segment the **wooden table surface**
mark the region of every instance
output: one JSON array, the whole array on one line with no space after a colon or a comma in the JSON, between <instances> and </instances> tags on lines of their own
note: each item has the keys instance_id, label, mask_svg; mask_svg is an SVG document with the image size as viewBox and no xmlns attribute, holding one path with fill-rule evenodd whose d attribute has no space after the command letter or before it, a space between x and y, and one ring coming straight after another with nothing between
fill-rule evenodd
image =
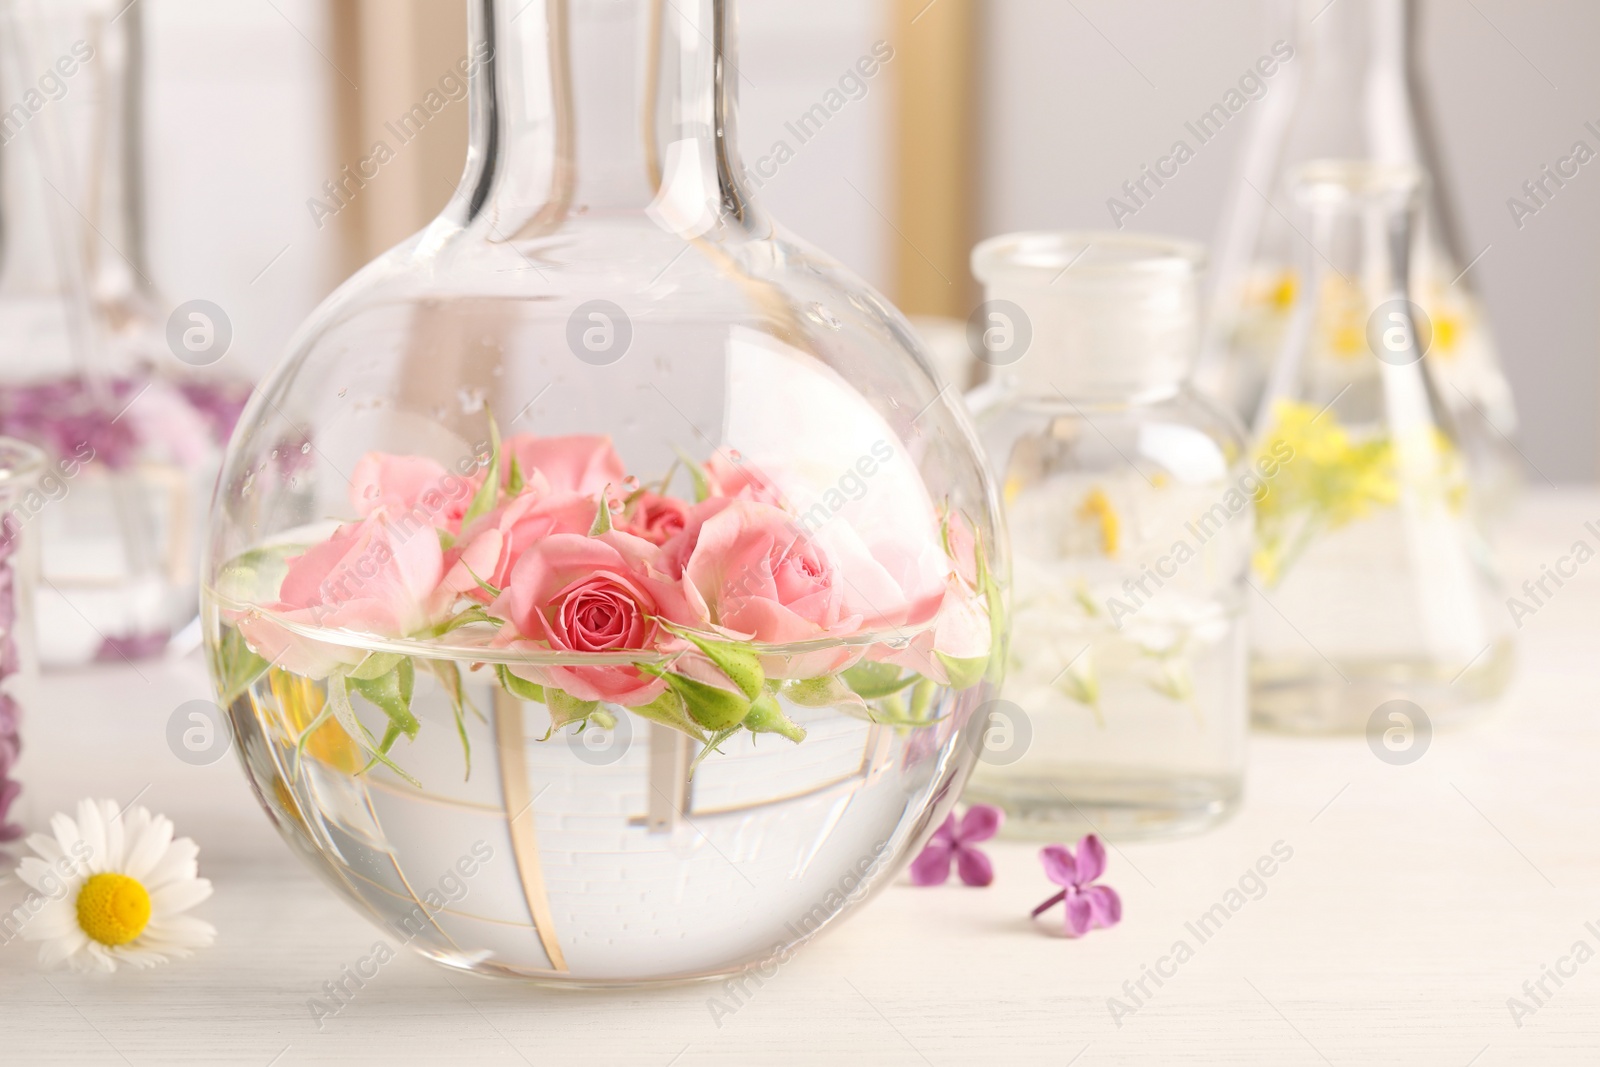
<instances>
[{"instance_id":1,"label":"wooden table surface","mask_svg":"<svg viewBox=\"0 0 1600 1067\"><path fill-rule=\"evenodd\" d=\"M1049 892L1032 845L999 842L990 849L999 877L991 889L891 887L840 927L740 994L713 984L624 993L563 992L472 979L403 954L386 965L339 1014L317 1021L307 1003L381 936L292 857L258 809L232 755L207 767L186 766L167 749L166 721L181 702L211 696L198 659L50 676L25 728L26 815L35 825L86 795L134 799L168 815L202 846L201 865L217 892L196 911L220 930L215 948L157 971L93 978L38 970L31 944L0 946L0 1064L601 1063L652 1065L848 1062L863 1064L1047 1063L1524 1065L1600 1063L1600 604L1600 561L1581 569L1521 630L1519 675L1497 715L1435 736L1422 759L1403 767L1379 761L1364 740L1253 739L1247 803L1232 822L1200 838L1115 848L1107 877L1125 899L1125 922L1076 942L1052 936L1025 916ZM1506 538L1507 585L1516 586L1590 535L1583 523L1600 517L1600 492L1531 492ZM1202 940L1190 926L1217 904L1236 905ZM1259 883L1245 876L1275 849L1293 854ZM20 896L15 885L0 889L6 909Z\"/></svg>"}]
</instances>

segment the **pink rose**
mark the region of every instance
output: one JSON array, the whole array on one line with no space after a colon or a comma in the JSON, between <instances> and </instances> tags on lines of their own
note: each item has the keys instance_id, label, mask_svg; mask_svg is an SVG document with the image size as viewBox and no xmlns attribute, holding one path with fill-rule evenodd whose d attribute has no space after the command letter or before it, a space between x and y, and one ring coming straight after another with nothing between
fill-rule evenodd
<instances>
[{"instance_id":1,"label":"pink rose","mask_svg":"<svg viewBox=\"0 0 1600 1067\"><path fill-rule=\"evenodd\" d=\"M506 622L500 637L504 645L581 653L650 652L672 640L657 619L684 621L688 615L680 597L653 565L660 551L648 542L617 530L597 537L558 533L534 543L514 564L504 593L491 604L490 613ZM597 700L635 706L651 702L667 684L626 664L573 667L557 666L512 666L515 673L537 683L557 688L580 700Z\"/></svg>"},{"instance_id":2,"label":"pink rose","mask_svg":"<svg viewBox=\"0 0 1600 1067\"><path fill-rule=\"evenodd\" d=\"M946 660L973 663L987 660L991 650L992 636L988 607L985 597L971 588L957 574L952 574L934 623L917 634L906 647L897 649L887 645L874 646L867 658L880 662L892 663L920 674L939 684L949 684L950 678Z\"/></svg>"},{"instance_id":3,"label":"pink rose","mask_svg":"<svg viewBox=\"0 0 1600 1067\"><path fill-rule=\"evenodd\" d=\"M690 506L679 499L661 496L650 492L645 492L632 504L625 526L626 531L658 545L662 545L683 532L689 520Z\"/></svg>"},{"instance_id":4,"label":"pink rose","mask_svg":"<svg viewBox=\"0 0 1600 1067\"><path fill-rule=\"evenodd\" d=\"M770 505L735 499L704 521L682 574L685 599L701 621L743 639L766 643L789 643L852 630L858 620L844 615L844 599L833 562L787 513Z\"/></svg>"},{"instance_id":5,"label":"pink rose","mask_svg":"<svg viewBox=\"0 0 1600 1067\"><path fill-rule=\"evenodd\" d=\"M392 522L386 509L380 508L360 522L339 527L329 539L290 559L276 602L265 607L272 616L296 624L357 632L382 637L405 637L433 623L447 606L438 592L444 561L436 531L430 526ZM267 616L246 614L237 623L252 649L286 671L322 679L338 667L359 662L365 655L361 651L310 640L290 631Z\"/></svg>"},{"instance_id":6,"label":"pink rose","mask_svg":"<svg viewBox=\"0 0 1600 1067\"><path fill-rule=\"evenodd\" d=\"M745 461L735 452L730 457L719 450L704 464L703 469L714 497L731 497L784 507L783 496L773 481L759 468Z\"/></svg>"},{"instance_id":7,"label":"pink rose","mask_svg":"<svg viewBox=\"0 0 1600 1067\"><path fill-rule=\"evenodd\" d=\"M498 589L505 589L514 565L530 546L554 534L586 534L593 524L598 508L597 498L571 492L552 493L532 488L473 522L445 557L447 571L443 585L458 595L466 594L486 604L490 598L478 583L478 579Z\"/></svg>"},{"instance_id":8,"label":"pink rose","mask_svg":"<svg viewBox=\"0 0 1600 1067\"><path fill-rule=\"evenodd\" d=\"M609 436L578 435L554 437L541 437L533 435L513 435L503 441L503 454L507 457L502 465L502 477L509 480L510 456L515 456L520 470L526 478L536 471L541 473L552 491L578 493L596 497L609 484L620 487L626 473Z\"/></svg>"},{"instance_id":9,"label":"pink rose","mask_svg":"<svg viewBox=\"0 0 1600 1067\"><path fill-rule=\"evenodd\" d=\"M350 500L358 515L364 518L383 507L393 516L408 515L413 520L455 532L483 477L481 473L468 476L453 474L440 464L428 458L373 452L362 457L357 463L351 477Z\"/></svg>"}]
</instances>

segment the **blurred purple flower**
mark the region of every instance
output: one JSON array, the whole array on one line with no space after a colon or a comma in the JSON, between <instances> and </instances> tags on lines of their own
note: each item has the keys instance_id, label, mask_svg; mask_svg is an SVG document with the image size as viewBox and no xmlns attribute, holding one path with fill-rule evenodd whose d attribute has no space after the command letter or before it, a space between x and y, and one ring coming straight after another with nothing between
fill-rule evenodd
<instances>
[{"instance_id":1,"label":"blurred purple flower","mask_svg":"<svg viewBox=\"0 0 1600 1067\"><path fill-rule=\"evenodd\" d=\"M1109 928L1121 921L1122 907L1119 895L1108 886L1091 884L1105 872L1107 854L1097 835L1091 834L1082 839L1075 855L1072 849L1056 844L1045 846L1039 855L1049 881L1065 888L1033 910L1032 917L1036 917L1056 904L1065 901L1064 928L1068 936L1079 937L1095 927Z\"/></svg>"},{"instance_id":2,"label":"blurred purple flower","mask_svg":"<svg viewBox=\"0 0 1600 1067\"><path fill-rule=\"evenodd\" d=\"M970 806L958 824L953 811L910 867L913 884L920 886L940 885L947 881L953 859L962 880L967 886L989 886L995 877L989 858L974 846L995 836L1003 821L1003 812L989 805L977 804Z\"/></svg>"}]
</instances>

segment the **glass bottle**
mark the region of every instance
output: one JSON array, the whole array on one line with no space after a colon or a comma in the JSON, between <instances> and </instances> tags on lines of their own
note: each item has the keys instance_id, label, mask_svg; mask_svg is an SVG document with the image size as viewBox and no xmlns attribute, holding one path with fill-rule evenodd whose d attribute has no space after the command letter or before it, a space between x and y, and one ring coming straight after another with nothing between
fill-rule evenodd
<instances>
[{"instance_id":1,"label":"glass bottle","mask_svg":"<svg viewBox=\"0 0 1600 1067\"><path fill-rule=\"evenodd\" d=\"M0 7L0 79L6 99L19 102L0 121L0 432L34 442L71 471L61 498L41 516L43 559L39 605L43 661L58 665L153 654L196 618L198 535L225 439L249 389L217 375L179 364L164 335L166 308L150 282L142 235L140 11L102 0L73 0L48 6L13 2ZM201 366L226 353L225 341L213 352L185 349L185 361Z\"/></svg>"},{"instance_id":2,"label":"glass bottle","mask_svg":"<svg viewBox=\"0 0 1600 1067\"><path fill-rule=\"evenodd\" d=\"M1208 324L1197 381L1204 390L1227 403L1247 423L1254 417L1270 370L1276 363L1296 298L1307 281L1299 269L1301 238L1294 230L1289 177L1305 163L1325 159L1350 159L1420 167L1432 180L1421 209L1412 280L1414 298L1431 321L1434 342L1427 355L1484 502L1501 512L1520 482L1521 462L1509 440L1516 434L1517 413L1483 306L1467 273L1476 251L1462 248L1414 62L1416 10L1411 0L1283 0L1281 24L1295 52L1266 83L1266 93L1252 105L1254 121L1216 241ZM1366 359L1358 329L1346 332L1346 359Z\"/></svg>"},{"instance_id":3,"label":"glass bottle","mask_svg":"<svg viewBox=\"0 0 1600 1067\"><path fill-rule=\"evenodd\" d=\"M0 437L0 848L25 834L15 806L23 787L15 772L22 749L20 732L23 709L36 707L37 662L33 608L38 564L38 516L49 501L50 488L60 484L59 474L41 451L20 441Z\"/></svg>"},{"instance_id":4,"label":"glass bottle","mask_svg":"<svg viewBox=\"0 0 1600 1067\"><path fill-rule=\"evenodd\" d=\"M1202 252L1186 243L1104 234L1023 234L985 241L973 254L974 272L986 285L991 377L972 397L975 420L1002 493L1012 540L1012 637L1004 700L966 797L1004 805L1008 830L1059 839L1087 832L1126 838L1200 830L1228 816L1241 800L1248 720L1243 591L1251 544L1251 499L1262 483L1236 421L1188 386L1198 342Z\"/></svg>"},{"instance_id":5,"label":"glass bottle","mask_svg":"<svg viewBox=\"0 0 1600 1067\"><path fill-rule=\"evenodd\" d=\"M1481 532L1478 496L1459 445L1459 431L1433 377L1437 365L1423 356L1438 339L1409 293L1423 179L1416 168L1333 160L1302 167L1292 182L1298 218L1308 241L1300 258L1304 282L1292 307L1283 352L1265 392L1255 426L1259 454L1278 458L1282 468L1258 504L1252 671L1254 715L1264 725L1301 733L1370 730L1382 704L1404 700L1433 721L1497 696L1508 681L1514 652L1492 557ZM1354 343L1373 354L1348 358Z\"/></svg>"},{"instance_id":6,"label":"glass bottle","mask_svg":"<svg viewBox=\"0 0 1600 1067\"><path fill-rule=\"evenodd\" d=\"M471 144L457 196L425 231L365 267L314 313L241 418L219 482L207 551L204 618L214 677L256 792L296 852L415 949L451 967L560 983L634 983L710 976L781 958L891 878L945 817L978 753L969 741L994 687L991 649L1003 641L999 515L960 397L939 385L906 319L854 275L778 229L749 196L736 149L736 22L728 0L474 0L468 56ZM474 872L465 899L436 910L425 898L458 861ZM866 78L881 62L869 53L855 67Z\"/></svg>"}]
</instances>

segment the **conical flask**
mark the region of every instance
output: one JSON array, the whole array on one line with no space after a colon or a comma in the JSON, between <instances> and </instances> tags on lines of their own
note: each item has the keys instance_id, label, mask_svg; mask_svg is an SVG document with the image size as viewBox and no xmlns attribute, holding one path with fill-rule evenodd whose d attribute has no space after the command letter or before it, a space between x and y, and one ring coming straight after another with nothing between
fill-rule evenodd
<instances>
[{"instance_id":1,"label":"conical flask","mask_svg":"<svg viewBox=\"0 0 1600 1067\"><path fill-rule=\"evenodd\" d=\"M1518 417L1484 311L1467 272L1478 252L1461 247L1448 203L1449 182L1434 150L1434 137L1414 71L1415 7L1411 0L1282 0L1281 19L1295 52L1254 107L1254 124L1214 249L1210 316L1197 378L1200 386L1249 420L1254 414L1305 278L1300 270L1289 177L1308 162L1323 159L1364 160L1421 168L1429 187L1420 211L1412 281L1414 298L1432 323L1433 344L1427 355L1444 404L1455 419L1484 504L1498 512L1520 481L1521 464L1511 443ZM1337 354L1354 362L1369 358L1358 323L1345 323Z\"/></svg>"},{"instance_id":2,"label":"conical flask","mask_svg":"<svg viewBox=\"0 0 1600 1067\"><path fill-rule=\"evenodd\" d=\"M1257 549L1254 562L1252 708L1258 723L1300 732L1337 732L1386 727L1391 701L1405 701L1400 711L1410 723L1449 715L1497 696L1508 679L1512 658L1511 628L1481 524L1478 494L1459 444L1460 434L1423 354L1437 341L1409 292L1422 178L1417 169L1358 162L1324 162L1303 167L1290 181L1298 226L1305 235L1300 285L1256 421L1257 449L1278 462L1278 470L1257 502ZM1350 328L1370 354L1356 361L1345 356Z\"/></svg>"}]
</instances>

